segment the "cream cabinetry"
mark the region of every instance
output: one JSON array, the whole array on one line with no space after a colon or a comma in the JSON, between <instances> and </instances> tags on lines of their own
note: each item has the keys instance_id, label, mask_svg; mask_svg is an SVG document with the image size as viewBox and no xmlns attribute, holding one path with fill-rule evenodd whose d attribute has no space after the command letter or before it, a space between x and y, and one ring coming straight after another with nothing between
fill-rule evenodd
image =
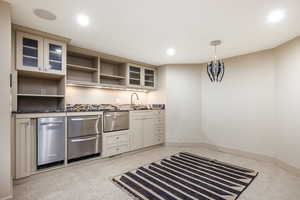
<instances>
[{"instance_id":1,"label":"cream cabinetry","mask_svg":"<svg viewBox=\"0 0 300 200\"><path fill-rule=\"evenodd\" d=\"M157 77L156 73L156 70L152 68L143 67L143 87L149 89L155 89L156 87L156 78L157 80L156 75Z\"/></svg>"},{"instance_id":2,"label":"cream cabinetry","mask_svg":"<svg viewBox=\"0 0 300 200\"><path fill-rule=\"evenodd\" d=\"M15 135L16 141L16 152L15 150L16 156L15 162L16 164L16 171L15 175L17 179L29 176L32 172L32 162L34 158L33 157L34 154L32 153L34 144L34 135L32 134L33 130L33 125L30 118L27 119L16 119L16 131Z\"/></svg>"},{"instance_id":3,"label":"cream cabinetry","mask_svg":"<svg viewBox=\"0 0 300 200\"><path fill-rule=\"evenodd\" d=\"M26 33L21 32L17 32L16 37L17 37L16 42L16 66L18 70L33 71L43 71L43 45L44 45L42 37Z\"/></svg>"},{"instance_id":4,"label":"cream cabinetry","mask_svg":"<svg viewBox=\"0 0 300 200\"><path fill-rule=\"evenodd\" d=\"M48 73L59 74L65 75L66 73L66 44L62 42L46 39L44 39L44 71Z\"/></svg>"},{"instance_id":5,"label":"cream cabinetry","mask_svg":"<svg viewBox=\"0 0 300 200\"><path fill-rule=\"evenodd\" d=\"M119 154L126 152L130 150L129 147L130 142L129 141L129 131L127 130L125 131L121 131L113 132L103 133L103 138L102 157L107 157Z\"/></svg>"},{"instance_id":6,"label":"cream cabinetry","mask_svg":"<svg viewBox=\"0 0 300 200\"><path fill-rule=\"evenodd\" d=\"M156 85L156 70L152 68L144 67L139 65L131 64L127 64L127 86L130 87L134 88L151 89L155 89Z\"/></svg>"},{"instance_id":7,"label":"cream cabinetry","mask_svg":"<svg viewBox=\"0 0 300 200\"><path fill-rule=\"evenodd\" d=\"M66 43L47 39L36 35L22 32L16 32L16 69L19 70L37 72L42 72L46 73L64 75L66 72Z\"/></svg>"},{"instance_id":8,"label":"cream cabinetry","mask_svg":"<svg viewBox=\"0 0 300 200\"><path fill-rule=\"evenodd\" d=\"M133 111L129 114L131 114L130 118L130 149L132 150L136 150L144 147L148 147L153 145L160 144L164 142L164 111L162 110L151 110L149 111Z\"/></svg>"}]
</instances>

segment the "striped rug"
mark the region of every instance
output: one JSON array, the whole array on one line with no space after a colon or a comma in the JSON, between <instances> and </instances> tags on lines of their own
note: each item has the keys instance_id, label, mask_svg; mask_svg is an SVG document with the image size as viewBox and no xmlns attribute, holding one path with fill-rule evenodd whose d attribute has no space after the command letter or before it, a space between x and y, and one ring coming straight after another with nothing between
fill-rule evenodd
<instances>
[{"instance_id":1,"label":"striped rug","mask_svg":"<svg viewBox=\"0 0 300 200\"><path fill-rule=\"evenodd\" d=\"M137 199L142 200L236 200L242 192L247 188L258 174L256 171L244 168L234 165L185 152L182 152L177 154L153 163L146 165L113 178L113 182L120 186Z\"/></svg>"}]
</instances>

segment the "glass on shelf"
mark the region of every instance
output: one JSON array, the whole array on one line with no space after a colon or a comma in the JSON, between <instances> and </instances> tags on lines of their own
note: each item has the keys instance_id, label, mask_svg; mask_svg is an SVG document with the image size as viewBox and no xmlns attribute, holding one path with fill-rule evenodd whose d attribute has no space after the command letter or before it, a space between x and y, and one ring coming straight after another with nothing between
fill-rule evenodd
<instances>
[{"instance_id":1,"label":"glass on shelf","mask_svg":"<svg viewBox=\"0 0 300 200\"><path fill-rule=\"evenodd\" d=\"M135 72L140 73L141 69L138 67L136 67L130 66L130 72Z\"/></svg>"},{"instance_id":2,"label":"glass on shelf","mask_svg":"<svg viewBox=\"0 0 300 200\"><path fill-rule=\"evenodd\" d=\"M38 67L38 41L36 40L25 38L23 38L23 65L25 66L34 67Z\"/></svg>"},{"instance_id":3,"label":"glass on shelf","mask_svg":"<svg viewBox=\"0 0 300 200\"><path fill-rule=\"evenodd\" d=\"M56 70L62 70L62 46L54 44L49 44L49 64L51 69Z\"/></svg>"}]
</instances>

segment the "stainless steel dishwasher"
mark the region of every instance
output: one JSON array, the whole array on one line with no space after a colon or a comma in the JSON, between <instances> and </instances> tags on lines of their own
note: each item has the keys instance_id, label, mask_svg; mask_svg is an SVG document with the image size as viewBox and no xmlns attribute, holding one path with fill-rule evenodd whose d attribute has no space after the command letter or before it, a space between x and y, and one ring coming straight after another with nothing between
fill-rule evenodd
<instances>
[{"instance_id":1,"label":"stainless steel dishwasher","mask_svg":"<svg viewBox=\"0 0 300 200\"><path fill-rule=\"evenodd\" d=\"M129 128L129 111L106 111L108 112L104 112L104 120L103 129L105 133L110 132L125 130L128 130Z\"/></svg>"},{"instance_id":2,"label":"stainless steel dishwasher","mask_svg":"<svg viewBox=\"0 0 300 200\"><path fill-rule=\"evenodd\" d=\"M60 164L64 164L65 154L65 117L51 117L47 118L38 118L37 129L37 168L39 169L48 167Z\"/></svg>"}]
</instances>

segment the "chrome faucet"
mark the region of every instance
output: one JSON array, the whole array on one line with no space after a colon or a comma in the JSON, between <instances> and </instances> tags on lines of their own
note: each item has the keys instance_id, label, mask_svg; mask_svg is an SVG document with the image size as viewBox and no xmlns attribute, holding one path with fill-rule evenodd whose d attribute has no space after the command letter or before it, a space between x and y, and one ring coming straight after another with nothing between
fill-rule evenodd
<instances>
[{"instance_id":1,"label":"chrome faucet","mask_svg":"<svg viewBox=\"0 0 300 200\"><path fill-rule=\"evenodd\" d=\"M137 93L132 93L131 96L131 105L133 105L133 96L136 95L138 101L139 99L139 97Z\"/></svg>"}]
</instances>

